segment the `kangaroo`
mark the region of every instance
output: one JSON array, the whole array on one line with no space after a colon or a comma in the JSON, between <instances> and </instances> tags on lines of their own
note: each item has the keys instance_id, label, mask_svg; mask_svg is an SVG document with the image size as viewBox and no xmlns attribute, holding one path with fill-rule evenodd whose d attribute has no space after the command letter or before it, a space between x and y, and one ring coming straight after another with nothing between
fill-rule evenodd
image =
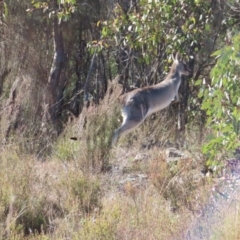
<instances>
[{"instance_id":1,"label":"kangaroo","mask_svg":"<svg viewBox=\"0 0 240 240\"><path fill-rule=\"evenodd\" d=\"M115 145L120 137L121 136L130 132L136 128L141 125L146 118L152 114L169 106L173 99L174 100L179 101L179 97L178 92L181 82L181 76L186 74L186 76L190 75L190 71L187 67L185 63L179 59L179 54L176 54L176 58L173 58L173 63L171 67L170 71L166 78L161 82L155 85L136 89L130 92L123 95L122 98L124 103L123 104L122 112L123 120L122 124L115 132L112 141L112 145Z\"/></svg>"}]
</instances>

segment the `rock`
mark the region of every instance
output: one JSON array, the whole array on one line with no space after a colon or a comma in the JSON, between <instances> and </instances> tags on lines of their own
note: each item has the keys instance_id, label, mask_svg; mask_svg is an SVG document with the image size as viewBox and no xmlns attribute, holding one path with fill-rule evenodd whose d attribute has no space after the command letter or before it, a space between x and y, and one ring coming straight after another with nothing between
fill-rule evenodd
<instances>
[{"instance_id":1,"label":"rock","mask_svg":"<svg viewBox=\"0 0 240 240\"><path fill-rule=\"evenodd\" d=\"M147 175L143 174L129 174L127 178L124 179L119 181L120 186L121 185L124 184L128 182L140 182L147 179L148 177Z\"/></svg>"},{"instance_id":2,"label":"rock","mask_svg":"<svg viewBox=\"0 0 240 240\"><path fill-rule=\"evenodd\" d=\"M179 157L177 158L182 157L184 156L184 153L183 153L179 150L175 148L168 148L167 147L166 152L167 157Z\"/></svg>"},{"instance_id":3,"label":"rock","mask_svg":"<svg viewBox=\"0 0 240 240\"><path fill-rule=\"evenodd\" d=\"M137 154L134 159L135 162L140 161L146 160L150 157L149 156L148 154Z\"/></svg>"},{"instance_id":4,"label":"rock","mask_svg":"<svg viewBox=\"0 0 240 240\"><path fill-rule=\"evenodd\" d=\"M181 159L188 157L185 154L179 150L175 148L168 148L165 150L166 158L167 163L178 161Z\"/></svg>"}]
</instances>

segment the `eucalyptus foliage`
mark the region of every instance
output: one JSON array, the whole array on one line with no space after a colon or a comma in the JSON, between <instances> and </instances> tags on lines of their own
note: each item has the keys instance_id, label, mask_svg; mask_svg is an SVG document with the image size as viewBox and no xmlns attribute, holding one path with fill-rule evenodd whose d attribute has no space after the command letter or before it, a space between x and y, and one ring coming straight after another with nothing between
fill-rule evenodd
<instances>
[{"instance_id":1,"label":"eucalyptus foliage","mask_svg":"<svg viewBox=\"0 0 240 240\"><path fill-rule=\"evenodd\" d=\"M102 35L106 45L104 46L117 46L121 45L136 50L141 50L141 56L140 60L142 60L149 64L153 58L159 56L160 52L164 52L168 55L178 51L185 53L190 48L196 52L199 50L197 45L205 38L207 37L211 29L212 14L211 3L207 1L200 0L196 1L189 0L185 1L167 0L140 0L137 10L130 9L126 14L119 4L114 9L114 18L108 21L103 22Z\"/></svg>"},{"instance_id":2,"label":"eucalyptus foliage","mask_svg":"<svg viewBox=\"0 0 240 240\"><path fill-rule=\"evenodd\" d=\"M200 98L203 94L204 97L202 109L206 111L208 117L207 124L212 128L212 133L209 137L208 142L203 148L203 152L207 154L209 159L208 164L211 165L215 165L219 163L217 156L227 155L235 150L240 144L240 44L239 46L240 38L240 34L236 34L232 40L232 44L228 45L217 51L212 55L218 58L217 62L211 73L212 80L210 85L204 86L199 94Z\"/></svg>"},{"instance_id":3,"label":"eucalyptus foliage","mask_svg":"<svg viewBox=\"0 0 240 240\"><path fill-rule=\"evenodd\" d=\"M60 21L64 20L65 21L69 20L70 17L72 13L74 13L76 10L76 0L59 0L49 1L51 0L43 1L39 1L33 0L32 3L32 5L33 7L38 9L39 8L43 9L43 12L48 12L49 14L49 18L51 18L56 12ZM29 10L31 10L30 8Z\"/></svg>"}]
</instances>

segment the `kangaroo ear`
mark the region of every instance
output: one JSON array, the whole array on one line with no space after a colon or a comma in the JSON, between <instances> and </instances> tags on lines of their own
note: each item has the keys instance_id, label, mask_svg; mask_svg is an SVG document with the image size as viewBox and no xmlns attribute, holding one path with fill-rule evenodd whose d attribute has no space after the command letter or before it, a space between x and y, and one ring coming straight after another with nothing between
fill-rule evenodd
<instances>
[{"instance_id":1,"label":"kangaroo ear","mask_svg":"<svg viewBox=\"0 0 240 240\"><path fill-rule=\"evenodd\" d=\"M171 55L172 60L174 61L175 59L173 53Z\"/></svg>"}]
</instances>

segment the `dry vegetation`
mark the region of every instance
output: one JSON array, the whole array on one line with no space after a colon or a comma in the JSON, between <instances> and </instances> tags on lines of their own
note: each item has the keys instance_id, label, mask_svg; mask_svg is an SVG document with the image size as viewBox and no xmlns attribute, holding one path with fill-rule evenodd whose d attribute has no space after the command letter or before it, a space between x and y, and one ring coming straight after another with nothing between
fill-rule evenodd
<instances>
[{"instance_id":1,"label":"dry vegetation","mask_svg":"<svg viewBox=\"0 0 240 240\"><path fill-rule=\"evenodd\" d=\"M204 231L210 225L202 217L216 186L215 178L205 171L206 160L201 153L201 147L209 130L205 128L206 112L201 109L202 99L199 95L211 81L210 72L216 60L212 53L226 44L227 29L238 30L239 22L229 21L228 5L223 5L224 1L187 1L183 4L179 1L127 1L123 0L63 1L52 0L46 1L30 0L14 1L0 1L0 195L0 239L26 239L30 240L75 239L91 240L100 239L133 239L139 240L152 239L195 240L195 224ZM124 92L136 87L141 87L158 83L168 73L170 55L178 51L184 54L194 74L192 78L181 83L180 94L181 102L176 104L172 103L170 107L151 116L135 131L121 138L117 146L111 146L113 132L120 124L120 108L117 98ZM233 200L226 202L219 222L206 231L209 239L240 239L239 194ZM182 156L177 158L168 157L166 150L172 147L179 149ZM54 23L57 19L55 13L70 13L67 19ZM85 97L90 93L94 100L86 107ZM216 157L224 164L226 159L218 152ZM98 52L95 64L91 64L94 58L93 52ZM178 131L177 123L180 119L182 131ZM61 58L61 62L54 62L56 55ZM77 2L78 10L70 3ZM73 137L78 137L77 142L69 139ZM239 12L236 7L236 16L238 20ZM144 19L148 14L151 20ZM78 11L69 12L70 8Z\"/></svg>"},{"instance_id":2,"label":"dry vegetation","mask_svg":"<svg viewBox=\"0 0 240 240\"><path fill-rule=\"evenodd\" d=\"M223 216L221 220L221 224L216 225L214 229L214 233L211 239L214 240L219 239L217 240L234 239L240 239L240 230L239 225L240 219L239 221L240 216L239 207L240 207L239 196L240 198L239 193L230 203Z\"/></svg>"},{"instance_id":3,"label":"dry vegetation","mask_svg":"<svg viewBox=\"0 0 240 240\"><path fill-rule=\"evenodd\" d=\"M121 93L114 83L109 88L108 94L99 106L84 109L79 119L74 120L68 124L65 130L51 146L51 154L37 156L22 150L22 139L15 139L2 146L0 157L0 183L1 187L0 202L0 233L2 239L112 239L184 239L186 231L191 224L199 216L211 193L212 181L200 172L204 164L198 151L198 147L194 139L188 138L188 145L192 146L184 152L184 156L180 160L171 162L166 161L165 147L170 144L172 133L164 128L164 121L157 119L151 119L139 129L130 135L121 139L117 147L111 148L111 138L114 130L119 123L119 107L115 96ZM212 239L228 239L228 232L231 231L231 239L239 239L239 233L238 229L239 219L238 202L230 210L231 215L224 220L222 226L217 226ZM157 136L152 134L153 126L161 138L157 143L152 140L152 145L146 145L146 140ZM79 140L74 142L69 139L76 134ZM31 137L23 141L31 143ZM129 142L134 143L128 148Z\"/></svg>"}]
</instances>

